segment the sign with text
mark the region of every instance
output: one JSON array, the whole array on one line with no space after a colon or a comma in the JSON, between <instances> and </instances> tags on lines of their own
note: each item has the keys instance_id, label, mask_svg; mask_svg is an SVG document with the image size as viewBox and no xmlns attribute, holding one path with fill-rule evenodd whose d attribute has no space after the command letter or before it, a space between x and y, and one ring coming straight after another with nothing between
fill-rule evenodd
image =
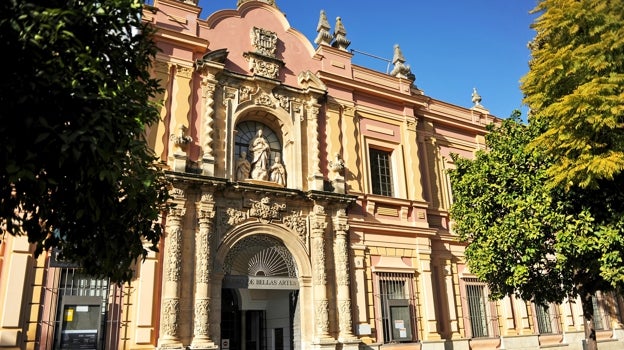
<instances>
[{"instance_id":1,"label":"sign with text","mask_svg":"<svg viewBox=\"0 0 624 350\"><path fill-rule=\"evenodd\" d=\"M276 277L254 276L237 276L229 275L224 278L223 287L237 289L235 288L252 289L271 289L294 290L299 289L298 279L289 277Z\"/></svg>"}]
</instances>

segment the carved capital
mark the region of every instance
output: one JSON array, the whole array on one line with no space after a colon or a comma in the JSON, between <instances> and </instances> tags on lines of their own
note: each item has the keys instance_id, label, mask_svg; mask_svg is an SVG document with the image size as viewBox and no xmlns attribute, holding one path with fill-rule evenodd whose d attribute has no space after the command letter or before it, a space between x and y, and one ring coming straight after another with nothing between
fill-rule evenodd
<instances>
[{"instance_id":1,"label":"carved capital","mask_svg":"<svg viewBox=\"0 0 624 350\"><path fill-rule=\"evenodd\" d=\"M188 67L179 65L176 65L176 76L185 78L189 79L192 77L193 69L192 67Z\"/></svg>"}]
</instances>

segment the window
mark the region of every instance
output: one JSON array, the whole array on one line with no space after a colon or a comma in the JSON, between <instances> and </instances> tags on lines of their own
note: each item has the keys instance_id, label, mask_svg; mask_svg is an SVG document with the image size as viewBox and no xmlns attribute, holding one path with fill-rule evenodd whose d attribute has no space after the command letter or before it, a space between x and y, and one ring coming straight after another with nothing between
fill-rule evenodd
<instances>
[{"instance_id":1,"label":"window","mask_svg":"<svg viewBox=\"0 0 624 350\"><path fill-rule=\"evenodd\" d=\"M390 165L391 152L389 152L373 148L369 149L372 192L374 194L385 196L393 196L392 186L391 163Z\"/></svg>"},{"instance_id":2,"label":"window","mask_svg":"<svg viewBox=\"0 0 624 350\"><path fill-rule=\"evenodd\" d=\"M99 279L83 274L79 268L65 267L51 267L56 263L51 260L47 273L45 294L46 306L42 311L39 335L39 344L46 349L117 349L121 319L120 318L123 293L122 287L115 284L111 285L107 279Z\"/></svg>"},{"instance_id":3,"label":"window","mask_svg":"<svg viewBox=\"0 0 624 350\"><path fill-rule=\"evenodd\" d=\"M476 279L470 279L465 281L464 290L464 298L465 302L464 308L466 323L467 333L471 338L488 337L493 337L497 336L496 332L498 328L496 318L493 313L494 307L493 303L488 298L487 289L485 284L477 281Z\"/></svg>"},{"instance_id":4,"label":"window","mask_svg":"<svg viewBox=\"0 0 624 350\"><path fill-rule=\"evenodd\" d=\"M406 342L414 341L415 331L415 316L413 310L414 305L412 287L413 274L409 273L376 273L378 289L376 296L376 302L378 314L376 318L379 339L383 339L383 343Z\"/></svg>"},{"instance_id":5,"label":"window","mask_svg":"<svg viewBox=\"0 0 624 350\"><path fill-rule=\"evenodd\" d=\"M555 310L553 306L547 305L543 305L535 304L535 314L537 327L537 331L541 334L546 334L555 333L558 331L552 326L556 327L555 316Z\"/></svg>"},{"instance_id":6,"label":"window","mask_svg":"<svg viewBox=\"0 0 624 350\"><path fill-rule=\"evenodd\" d=\"M608 316L603 307L603 301L602 296L599 292L597 295L592 296L592 301L594 313L593 317L593 321L595 330L605 330L609 329L609 321Z\"/></svg>"}]
</instances>

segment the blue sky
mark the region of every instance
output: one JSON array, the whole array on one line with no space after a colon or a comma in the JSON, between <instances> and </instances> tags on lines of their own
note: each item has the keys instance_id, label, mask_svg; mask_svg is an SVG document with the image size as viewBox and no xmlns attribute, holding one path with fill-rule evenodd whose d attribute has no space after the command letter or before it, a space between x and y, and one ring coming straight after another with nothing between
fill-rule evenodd
<instances>
[{"instance_id":1,"label":"blue sky","mask_svg":"<svg viewBox=\"0 0 624 350\"><path fill-rule=\"evenodd\" d=\"M472 107L471 94L474 86L482 97L482 104L496 117L507 118L514 109L520 109L525 115L527 109L523 104L519 81L528 71L528 61L531 56L526 44L534 37L534 31L529 27L536 17L528 12L535 7L537 0L444 0L428 1L408 0L364 1L342 0L276 0L278 7L286 14L291 26L302 32L311 42L315 39L320 9L325 10L333 32L337 15L341 17L351 44L348 49L356 50L353 62L385 73L388 66L387 62L359 53L363 52L386 59L392 59L394 44L399 44L406 59L416 77L416 85L430 97L464 107ZM199 5L202 9L201 18L205 18L216 10L236 7L236 0L200 0Z\"/></svg>"}]
</instances>

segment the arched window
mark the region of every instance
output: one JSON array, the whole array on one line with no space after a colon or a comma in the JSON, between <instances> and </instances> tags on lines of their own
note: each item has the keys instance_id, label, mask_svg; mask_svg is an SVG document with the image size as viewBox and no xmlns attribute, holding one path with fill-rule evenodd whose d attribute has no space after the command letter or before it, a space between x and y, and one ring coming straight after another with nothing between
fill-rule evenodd
<instances>
[{"instance_id":1,"label":"arched window","mask_svg":"<svg viewBox=\"0 0 624 350\"><path fill-rule=\"evenodd\" d=\"M277 135L274 131L264 124L256 121L245 121L238 124L236 128L237 131L235 139L235 151L234 149L236 160L240 157L241 152L246 152L248 160L252 160L248 150L249 143L255 136L258 129L263 129L263 135L269 144L271 152L270 153L270 164L274 161L276 155L281 155L282 152L281 143Z\"/></svg>"}]
</instances>

